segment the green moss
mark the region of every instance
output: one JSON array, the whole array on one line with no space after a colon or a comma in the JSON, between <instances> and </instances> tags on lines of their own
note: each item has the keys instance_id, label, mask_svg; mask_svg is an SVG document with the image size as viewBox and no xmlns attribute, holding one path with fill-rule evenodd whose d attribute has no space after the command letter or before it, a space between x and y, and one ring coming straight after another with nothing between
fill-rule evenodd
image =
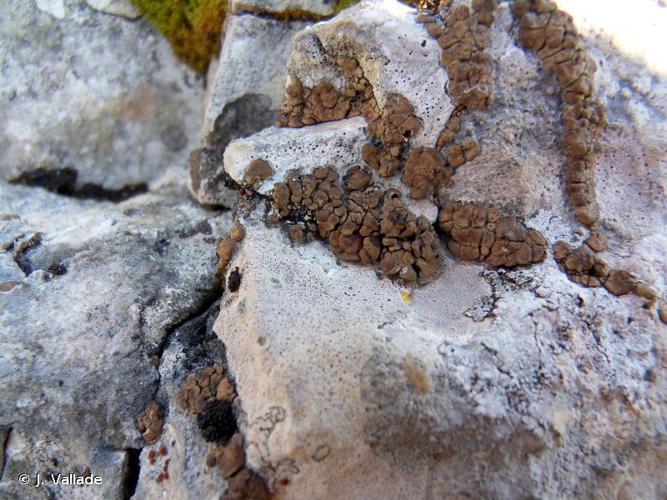
<instances>
[{"instance_id":1,"label":"green moss","mask_svg":"<svg viewBox=\"0 0 667 500\"><path fill-rule=\"evenodd\" d=\"M334 5L333 9L336 14L347 8L352 6L356 4L360 0L337 0Z\"/></svg>"},{"instance_id":2,"label":"green moss","mask_svg":"<svg viewBox=\"0 0 667 500\"><path fill-rule=\"evenodd\" d=\"M156 27L169 41L175 54L182 60L198 72L204 72L211 58L218 55L220 48L221 34L224 20L227 9L227 0L133 0L135 4L145 15L148 21Z\"/></svg>"}]
</instances>

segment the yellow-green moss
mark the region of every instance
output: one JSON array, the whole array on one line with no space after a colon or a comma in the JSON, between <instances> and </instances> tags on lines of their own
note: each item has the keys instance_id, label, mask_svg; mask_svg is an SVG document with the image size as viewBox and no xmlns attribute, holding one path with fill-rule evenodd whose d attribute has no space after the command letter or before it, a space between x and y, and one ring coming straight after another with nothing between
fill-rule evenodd
<instances>
[{"instance_id":1,"label":"yellow-green moss","mask_svg":"<svg viewBox=\"0 0 667 500\"><path fill-rule=\"evenodd\" d=\"M156 27L169 41L175 54L199 73L205 71L211 58L219 54L221 35L223 23L227 9L227 0L133 0L135 4L145 15L148 21Z\"/></svg>"},{"instance_id":2,"label":"yellow-green moss","mask_svg":"<svg viewBox=\"0 0 667 500\"><path fill-rule=\"evenodd\" d=\"M338 0L334 5L333 9L336 14L343 10L356 4L360 0Z\"/></svg>"}]
</instances>

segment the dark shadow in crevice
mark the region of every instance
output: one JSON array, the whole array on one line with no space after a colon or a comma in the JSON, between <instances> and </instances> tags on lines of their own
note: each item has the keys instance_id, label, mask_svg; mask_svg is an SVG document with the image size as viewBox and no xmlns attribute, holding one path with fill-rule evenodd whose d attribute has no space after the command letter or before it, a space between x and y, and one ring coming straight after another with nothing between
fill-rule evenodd
<instances>
[{"instance_id":1,"label":"dark shadow in crevice","mask_svg":"<svg viewBox=\"0 0 667 500\"><path fill-rule=\"evenodd\" d=\"M51 169L39 167L33 170L24 172L10 179L9 183L35 187L39 187L60 195L81 199L90 199L98 201L109 201L117 203L148 191L148 185L145 183L129 184L119 189L109 189L93 183L87 183L77 186L78 171L70 167Z\"/></svg>"}]
</instances>

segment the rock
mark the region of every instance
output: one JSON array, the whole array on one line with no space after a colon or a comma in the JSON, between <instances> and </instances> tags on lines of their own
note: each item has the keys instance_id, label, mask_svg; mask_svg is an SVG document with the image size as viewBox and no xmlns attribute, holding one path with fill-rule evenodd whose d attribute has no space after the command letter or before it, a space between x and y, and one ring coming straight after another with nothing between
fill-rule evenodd
<instances>
[{"instance_id":1,"label":"rock","mask_svg":"<svg viewBox=\"0 0 667 500\"><path fill-rule=\"evenodd\" d=\"M56 2L9 0L0 5L0 34L2 38L3 76L0 88L0 142L3 153L0 176L5 179L17 179L30 184L38 171L54 177L66 172L73 180L72 190L81 190L88 186L113 190L150 183L161 175L166 167L174 164L185 165L188 154L196 142L201 122L203 89L195 74L175 59L167 42L143 20L132 21L115 15L111 16L94 9L105 9L121 15L128 1L70 0ZM55 17L44 15L39 8L45 9Z\"/></svg>"},{"instance_id":2,"label":"rock","mask_svg":"<svg viewBox=\"0 0 667 500\"><path fill-rule=\"evenodd\" d=\"M160 385L156 395L168 414L168 419L162 434L155 444L143 448L140 457L140 474L135 495L139 498L211 498L213 492L222 492L227 488L224 479L216 470L206 466L205 461L211 445L205 441L191 416L186 414L177 402L179 392L188 374L217 363L225 363L224 346L212 331L213 322L219 310L219 304L215 303L207 311L179 326L171 335L162 355L159 367ZM165 470L168 475L167 479L157 480L161 474L163 478Z\"/></svg>"},{"instance_id":3,"label":"rock","mask_svg":"<svg viewBox=\"0 0 667 500\"><path fill-rule=\"evenodd\" d=\"M398 2L392 2L389 9L382 0L362 1L329 21L318 23L300 33L295 37L288 64L290 81L301 81L303 85L310 88L323 81L327 81L337 88L341 88L343 84L343 74L336 62L338 58L351 58L357 61L370 85L380 108L384 108L388 96L394 93L407 97L424 125L413 140L413 147L433 146L444 124L454 107L446 92L447 74L439 64L440 52L437 42L427 34L423 26L415 22L416 10Z\"/></svg>"},{"instance_id":4,"label":"rock","mask_svg":"<svg viewBox=\"0 0 667 500\"><path fill-rule=\"evenodd\" d=\"M38 9L44 12L49 14L57 19L62 19L66 16L66 12L64 0L36 0L36 5Z\"/></svg>"},{"instance_id":5,"label":"rock","mask_svg":"<svg viewBox=\"0 0 667 500\"><path fill-rule=\"evenodd\" d=\"M368 140L367 126L363 118L357 117L339 121L324 123L302 128L285 128L271 127L249 137L233 141L225 151L224 160L225 170L234 181L243 184L247 169L253 160L260 159L266 160L273 169L273 174L255 188L258 193L266 195L273 189L274 183L284 180L288 170L298 170L304 173L312 173L317 167L335 165L341 177L351 166L364 164L361 154L362 147ZM382 181L384 185L395 188L404 193L404 198L409 207L417 214L426 216L430 221L435 221L438 209L428 200L411 200L407 195L409 189L396 178ZM379 177L375 175L376 182Z\"/></svg>"},{"instance_id":6,"label":"rock","mask_svg":"<svg viewBox=\"0 0 667 500\"><path fill-rule=\"evenodd\" d=\"M292 39L297 32L311 23L296 21L291 22L248 14L231 15L227 23L218 65L207 101L203 132L205 136L217 130L214 142L221 143L222 150L232 138L246 136L274 123L281 106L286 77L286 64Z\"/></svg>"},{"instance_id":7,"label":"rock","mask_svg":"<svg viewBox=\"0 0 667 500\"><path fill-rule=\"evenodd\" d=\"M247 138L235 140L226 148L224 159L225 170L238 184L243 182L247 168L254 159L262 159L267 161L274 171L272 175L264 180L256 189L257 193L266 194L272 190L275 182L285 179L287 171L293 169L309 173L319 166L336 165L341 172L354 165L362 164L361 148L368 139L365 120L358 117L340 121L325 123L298 129L270 127Z\"/></svg>"},{"instance_id":8,"label":"rock","mask_svg":"<svg viewBox=\"0 0 667 500\"><path fill-rule=\"evenodd\" d=\"M102 487L94 492L95 497L122 498L143 441L135 420L156 396L165 411L167 399L160 396L161 356L175 326L190 316L197 315L215 297L219 284L216 274L215 240L232 227L230 214L204 210L188 200L182 169L175 169L152 186L153 190L118 204L73 199L34 188L11 186L0 180L0 381L3 389L0 399L0 428L8 433L0 496L28 493L15 479L23 472L34 478L36 473L89 471L104 478ZM44 495L69 496L72 492L65 486L46 485ZM172 426L169 413L165 416L166 434Z\"/></svg>"},{"instance_id":9,"label":"rock","mask_svg":"<svg viewBox=\"0 0 667 500\"><path fill-rule=\"evenodd\" d=\"M288 18L292 16L298 18L309 18L316 19L334 14L336 3L328 0L231 0L231 11L234 13L254 13L283 18Z\"/></svg>"},{"instance_id":10,"label":"rock","mask_svg":"<svg viewBox=\"0 0 667 500\"><path fill-rule=\"evenodd\" d=\"M119 16L125 17L129 19L135 19L140 17L141 13L130 0L86 0L86 3L93 8L102 12Z\"/></svg>"},{"instance_id":11,"label":"rock","mask_svg":"<svg viewBox=\"0 0 667 500\"><path fill-rule=\"evenodd\" d=\"M286 64L291 42L296 32L310 23L275 19L245 13L233 15L228 18L218 66L209 89L202 133L206 146L217 151L214 155L222 157L222 153L232 140L250 135L271 125L276 121L281 105L284 86L287 75ZM201 204L231 206L236 198L230 189L220 189L220 179L224 172L222 162L203 159L190 162L192 193Z\"/></svg>"},{"instance_id":12,"label":"rock","mask_svg":"<svg viewBox=\"0 0 667 500\"><path fill-rule=\"evenodd\" d=\"M567 201L562 173L567 158L563 151L561 111L554 78L543 71L536 56L521 50L511 36L512 17L504 3L491 30L489 53L494 60L495 98L487 109L464 112L457 143L478 139L480 154L455 169L451 185L443 186L441 204L466 200L501 210L540 234L539 245L543 261L521 270L492 269L479 263L462 263L446 252L440 277L420 287L404 287L380 276L373 268L336 260L327 241L293 244L308 223L287 209L284 216L296 219L289 230L267 226L268 202L282 210L306 183L283 184L288 169L326 166L341 173L358 160L358 144L363 143L365 118L357 117L287 129L271 128L231 143L225 153L225 170L241 184L250 163L261 158L271 166L266 175L252 177L253 203L240 203L236 210L246 232L227 267L243 276L237 290L225 292L214 329L224 344L242 408L239 426L247 441L247 462L266 477L279 498L444 498L470 496L485 498L624 497L657 498L667 490L667 484L659 471L667 453L665 423L667 332L655 304L639 296L616 297L603 288L585 288L571 281L559 269L551 245L562 239L573 245L590 237L576 221ZM630 269L662 297L665 292L665 237L660 225L667 206L659 187L665 163L660 99L667 83L615 51L604 39L591 36L584 41L598 60L598 98L607 104L610 123L604 131L597 160L601 225L610 240L603 257L615 268ZM399 91L425 125L410 147L433 147L453 108L446 95L434 97L446 80L435 47L428 42L414 53L410 34L422 33L409 10L392 0L364 2L331 20L311 26L296 36L289 60L291 84L312 87L324 80L343 88L336 57L356 58L382 109L381 95ZM407 85L391 78L391 68L405 68L405 75L427 75ZM622 74L632 71L650 87L631 91ZM323 101L336 93L326 86L316 98ZM375 174L372 179L384 189L393 185ZM515 228L504 236L514 242ZM419 65L413 55L426 53Z\"/></svg>"}]
</instances>

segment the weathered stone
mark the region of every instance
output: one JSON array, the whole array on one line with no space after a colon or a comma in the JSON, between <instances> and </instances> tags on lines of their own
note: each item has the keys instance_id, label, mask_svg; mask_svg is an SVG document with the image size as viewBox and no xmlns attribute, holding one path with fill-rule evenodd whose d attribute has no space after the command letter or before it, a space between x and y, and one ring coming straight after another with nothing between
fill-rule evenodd
<instances>
[{"instance_id":1,"label":"weathered stone","mask_svg":"<svg viewBox=\"0 0 667 500\"><path fill-rule=\"evenodd\" d=\"M348 58L357 61L361 72L372 88L374 97L380 109L384 108L389 95L398 94L407 98L414 107L416 115L422 120L423 126L414 139L413 146L433 147L444 124L441 117L448 117L454 107L446 92L447 74L438 64L440 53L437 42L429 36L422 25L415 22L416 10L397 2L388 3L381 0L368 0L360 3L344 11L330 21L319 23L301 32L295 37L288 63L289 75L288 83L298 81L307 87L313 87L321 82L328 82L339 90L344 86L343 69L338 66L337 59Z\"/></svg>"},{"instance_id":2,"label":"weathered stone","mask_svg":"<svg viewBox=\"0 0 667 500\"><path fill-rule=\"evenodd\" d=\"M0 290L0 427L10 430L6 447L4 472L0 485L0 497L18 490L17 475L49 471L82 473L85 466L103 478L103 485L93 493L95 497L121 498L132 455L128 450L143 447L142 432L135 422L160 387L158 364L170 331L181 321L197 312L214 297L217 289L215 239L231 227L231 215L203 210L188 199L181 169L172 172L179 180L175 183L168 177L152 192L118 204L77 200L49 193L41 189L10 185L0 181L0 281L10 280L14 286ZM147 440L169 437L172 424L167 416L161 438L152 417L144 420L152 430ZM72 495L67 486L46 485L43 491L58 496Z\"/></svg>"},{"instance_id":3,"label":"weathered stone","mask_svg":"<svg viewBox=\"0 0 667 500\"><path fill-rule=\"evenodd\" d=\"M82 0L39 1L7 0L0 5L0 53L3 60L3 72L0 81L0 148L3 152L0 177L8 179L41 169L53 174L69 168L76 174L76 187L80 188L87 184L107 189L117 190L157 179L169 165L185 165L189 151L196 143L201 124L203 89L195 74L175 59L167 42L143 20L134 21L95 10ZM90 0L94 7L114 9L126 2Z\"/></svg>"}]
</instances>

